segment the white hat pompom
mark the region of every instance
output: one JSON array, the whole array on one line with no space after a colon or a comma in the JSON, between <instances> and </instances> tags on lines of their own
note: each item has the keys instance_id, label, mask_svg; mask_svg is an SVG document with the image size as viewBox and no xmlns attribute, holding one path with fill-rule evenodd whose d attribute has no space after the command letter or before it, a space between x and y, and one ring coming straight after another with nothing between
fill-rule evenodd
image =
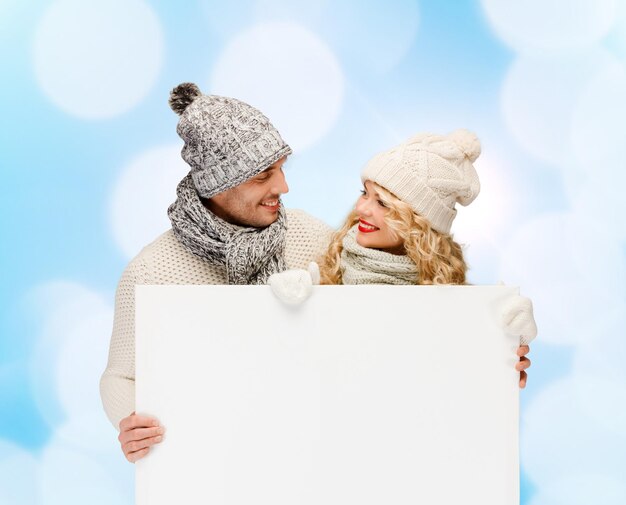
<instances>
[{"instance_id":1,"label":"white hat pompom","mask_svg":"<svg viewBox=\"0 0 626 505\"><path fill-rule=\"evenodd\" d=\"M457 129L448 135L448 139L456 144L458 147L472 163L478 158L481 152L481 146L478 137L473 133L465 129Z\"/></svg>"}]
</instances>

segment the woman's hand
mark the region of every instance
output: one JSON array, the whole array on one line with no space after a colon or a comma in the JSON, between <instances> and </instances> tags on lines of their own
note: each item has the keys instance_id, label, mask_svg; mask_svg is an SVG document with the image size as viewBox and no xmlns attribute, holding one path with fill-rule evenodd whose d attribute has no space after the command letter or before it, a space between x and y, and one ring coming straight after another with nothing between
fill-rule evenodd
<instances>
[{"instance_id":1,"label":"woman's hand","mask_svg":"<svg viewBox=\"0 0 626 505\"><path fill-rule=\"evenodd\" d=\"M526 370L531 366L531 361L526 356L530 351L528 343L536 337L537 333L537 329L534 317L531 299L516 295L506 299L501 308L501 315L504 328L507 333L520 337L521 344L516 351L520 359L516 364L515 369L520 372L519 387L523 389L527 383L527 374Z\"/></svg>"},{"instance_id":2,"label":"woman's hand","mask_svg":"<svg viewBox=\"0 0 626 505\"><path fill-rule=\"evenodd\" d=\"M531 360L525 356L531 351L528 345L520 345L517 350L517 354L520 358L519 362L516 364L515 369L520 372L520 377L519 386L522 390L526 386L527 380L527 373L525 370L531 366Z\"/></svg>"},{"instance_id":3,"label":"woman's hand","mask_svg":"<svg viewBox=\"0 0 626 505\"><path fill-rule=\"evenodd\" d=\"M532 303L530 299L519 295L513 295L506 299L501 307L501 316L503 325L506 332L513 335L520 336L520 341L523 346L531 342L537 335L537 328L534 316Z\"/></svg>"},{"instance_id":4,"label":"woman's hand","mask_svg":"<svg viewBox=\"0 0 626 505\"><path fill-rule=\"evenodd\" d=\"M155 444L160 443L163 439L164 429L156 418L145 416L138 416L134 411L131 415L121 420L119 424L120 432L118 438L123 452L126 458L129 462L134 463L148 454L150 447Z\"/></svg>"}]
</instances>

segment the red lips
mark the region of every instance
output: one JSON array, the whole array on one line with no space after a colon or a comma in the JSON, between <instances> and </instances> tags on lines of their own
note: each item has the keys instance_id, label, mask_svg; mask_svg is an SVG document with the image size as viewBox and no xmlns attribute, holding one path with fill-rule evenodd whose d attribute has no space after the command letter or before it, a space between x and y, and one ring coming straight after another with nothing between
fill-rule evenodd
<instances>
[{"instance_id":1,"label":"red lips","mask_svg":"<svg viewBox=\"0 0 626 505\"><path fill-rule=\"evenodd\" d=\"M377 231L380 229L369 223L361 219L359 219L359 223L358 230L362 233L369 233ZM374 229L366 228L363 225L374 227Z\"/></svg>"}]
</instances>

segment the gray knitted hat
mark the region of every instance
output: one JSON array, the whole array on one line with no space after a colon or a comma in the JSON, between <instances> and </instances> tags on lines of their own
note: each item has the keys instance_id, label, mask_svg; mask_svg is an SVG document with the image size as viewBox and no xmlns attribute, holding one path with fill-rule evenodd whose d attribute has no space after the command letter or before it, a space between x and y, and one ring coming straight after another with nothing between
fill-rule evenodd
<instances>
[{"instance_id":1,"label":"gray knitted hat","mask_svg":"<svg viewBox=\"0 0 626 505\"><path fill-rule=\"evenodd\" d=\"M481 148L478 138L472 133L462 128L447 135L439 135L428 133L415 135L400 145L373 157L366 165L361 175L363 182L369 180L380 185L411 206L415 212L429 220L432 227L441 233L449 233L452 222L456 214L455 204L468 205L475 199L480 190L479 180L473 164L480 154Z\"/></svg>"},{"instance_id":2,"label":"gray knitted hat","mask_svg":"<svg viewBox=\"0 0 626 505\"><path fill-rule=\"evenodd\" d=\"M191 168L191 175L196 189L201 197L208 198L239 185L263 171L278 160L292 152L268 118L255 108L237 99L211 95L203 95L194 83L182 83L172 90L169 100L170 107L180 116L177 132L185 143L181 152L182 157Z\"/></svg>"}]
</instances>

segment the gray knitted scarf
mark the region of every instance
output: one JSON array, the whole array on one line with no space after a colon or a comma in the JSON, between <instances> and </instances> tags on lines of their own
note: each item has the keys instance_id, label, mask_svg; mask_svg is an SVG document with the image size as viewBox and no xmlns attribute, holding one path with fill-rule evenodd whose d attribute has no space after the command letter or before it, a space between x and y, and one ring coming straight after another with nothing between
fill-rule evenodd
<instances>
[{"instance_id":1,"label":"gray knitted scarf","mask_svg":"<svg viewBox=\"0 0 626 505\"><path fill-rule=\"evenodd\" d=\"M227 284L265 284L271 274L287 270L284 255L286 232L286 213L281 205L278 220L265 228L243 227L228 223L211 212L203 205L196 191L191 176L187 175L177 186L177 200L167 209L175 236L187 250L213 264L222 265L226 268Z\"/></svg>"},{"instance_id":2,"label":"gray knitted scarf","mask_svg":"<svg viewBox=\"0 0 626 505\"><path fill-rule=\"evenodd\" d=\"M375 249L363 247L356 242L357 224L348 231L343 240L343 249L341 254L342 284L380 284L409 285L417 283L417 268L415 264L407 255L396 255Z\"/></svg>"}]
</instances>

